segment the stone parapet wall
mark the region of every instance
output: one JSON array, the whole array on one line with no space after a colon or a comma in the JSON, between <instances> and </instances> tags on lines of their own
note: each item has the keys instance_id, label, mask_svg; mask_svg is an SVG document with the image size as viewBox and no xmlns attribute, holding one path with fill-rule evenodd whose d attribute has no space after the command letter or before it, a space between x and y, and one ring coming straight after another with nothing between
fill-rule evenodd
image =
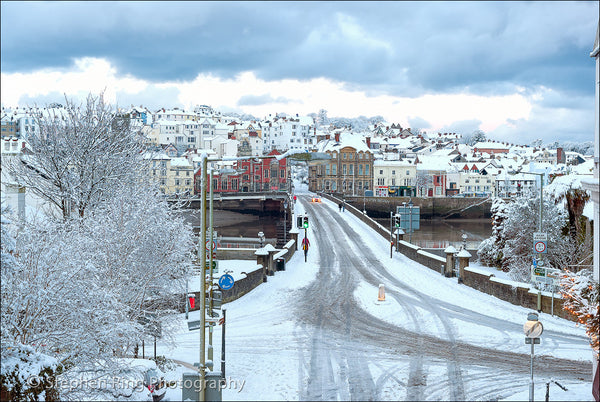
<instances>
[{"instance_id":1,"label":"stone parapet wall","mask_svg":"<svg viewBox=\"0 0 600 402\"><path fill-rule=\"evenodd\" d=\"M538 305L538 291L532 288L530 284L511 281L497 278L491 273L471 268L467 266L461 279L463 284L516 305L536 310ZM446 264L446 259L424 250L419 247L401 240L398 245L399 251L408 258L425 266L437 272L441 272L441 266ZM550 292L541 292L541 311L549 314L553 311L554 315L573 321L577 321L575 317L562 308L564 300L556 293L553 298ZM346 209L386 239L390 240L390 231L364 214L352 205L347 205ZM342 200L327 194L321 196L337 204Z\"/></svg>"}]
</instances>

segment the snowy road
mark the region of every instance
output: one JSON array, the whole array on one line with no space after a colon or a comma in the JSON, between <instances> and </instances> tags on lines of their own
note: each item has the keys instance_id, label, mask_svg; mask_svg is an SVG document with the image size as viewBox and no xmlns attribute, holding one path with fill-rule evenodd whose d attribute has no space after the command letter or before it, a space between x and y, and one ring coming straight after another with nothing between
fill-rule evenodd
<instances>
[{"instance_id":1,"label":"snowy road","mask_svg":"<svg viewBox=\"0 0 600 402\"><path fill-rule=\"evenodd\" d=\"M479 324L484 339L486 330L496 331L499 327L522 334L522 326L499 318L490 317L432 298L408 286L387 271L384 264L389 263L389 255L375 255L362 235L354 230L345 220L341 220L339 211L330 204L313 204L301 199L314 224L313 232L319 247L319 271L316 279L305 291L297 310L298 319L312 328L311 358L306 399L348 399L343 386L347 381L332 382L330 374L334 361L339 363L339 372L354 372L360 378L350 379L350 400L380 399L377 392L382 382L391 380L394 369L386 370L376 378L366 375L365 364L374 363L372 348L377 347L394 355L398 363L404 362L408 368L408 379L404 386L407 400L429 400L432 393L446 392L442 399L459 400L493 397L498 395L485 395L484 388L492 392L506 386L507 377L514 376L514 382L520 382L529 371L528 356L458 342L455 328L465 322ZM393 298L403 309L408 320L403 327L394 326L361 310L353 296L358 282L366 282L376 287L380 284L386 284L388 297ZM578 361L541 357L536 360L536 371L552 376L579 378L588 376L591 366ZM439 378L432 384L427 378L426 362L429 358L443 363L446 372L444 381L446 390L442 392ZM438 336L423 334L422 315L432 317L438 329ZM479 376L467 376L463 374L488 368L490 374L483 385ZM555 333L552 338L560 338L562 344L570 342L581 344L582 339ZM335 348L343 359L332 359L333 353L320 353L326 348ZM507 372L497 376L499 383L495 384L494 375L500 370ZM323 341L323 332L328 334L328 341Z\"/></svg>"},{"instance_id":2,"label":"snowy road","mask_svg":"<svg viewBox=\"0 0 600 402\"><path fill-rule=\"evenodd\" d=\"M456 278L446 278L396 253L390 258L389 243L365 226L347 211L342 214L332 202L311 203L308 195L298 192L297 212L306 211L310 217L309 237L311 245L306 264L302 253L296 253L285 269L239 300L227 304L227 376L246 383L243 389L223 389L223 400L491 400L509 398L527 391L529 383L529 345L525 345L522 329L528 310L496 299L456 283ZM535 372L536 400L543 399L546 381L552 378L568 386L580 386L590 382L591 354L584 331L568 321L540 314L545 329L541 345L536 345ZM159 344L159 354L190 363L198 361L198 331L188 332L183 321L174 349ZM386 284L386 302L377 302L378 284ZM215 357L220 356L220 327L215 330ZM566 399L557 390L555 398Z\"/></svg>"}]
</instances>

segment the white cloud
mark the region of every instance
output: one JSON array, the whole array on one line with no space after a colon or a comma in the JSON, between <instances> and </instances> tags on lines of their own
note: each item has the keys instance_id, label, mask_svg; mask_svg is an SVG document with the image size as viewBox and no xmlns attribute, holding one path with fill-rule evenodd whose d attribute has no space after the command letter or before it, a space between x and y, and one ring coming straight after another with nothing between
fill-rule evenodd
<instances>
[{"instance_id":1,"label":"white cloud","mask_svg":"<svg viewBox=\"0 0 600 402\"><path fill-rule=\"evenodd\" d=\"M54 70L46 69L31 73L2 74L2 88L1 99L4 106L17 105L21 99L33 99L54 93L64 93L70 97L77 97L90 92L97 93L105 89L107 98L111 102L126 100L136 104L169 107L178 106L190 109L197 104L207 104L222 110L235 108L260 118L278 112L306 115L325 108L331 117L383 116L386 120L408 126L415 115L430 124L426 131L436 132L461 122L481 122L478 128L488 133L516 138L525 131L540 138L549 127L543 127L547 122L556 127L567 128L572 117L580 119L584 114L581 110L544 107L544 102L561 95L546 88L525 91L519 90L512 94L500 96L487 96L467 94L429 94L412 98L380 94L370 95L361 90L349 88L345 83L323 78L304 80L291 79L266 81L258 78L251 72L244 72L228 80L209 74L200 74L192 81L173 81L154 83L138 79L129 75L121 75L108 60L93 58L77 59L71 69ZM583 124L579 123L567 131L571 134ZM160 104L176 99L180 104ZM167 100L159 95L168 94Z\"/></svg>"}]
</instances>

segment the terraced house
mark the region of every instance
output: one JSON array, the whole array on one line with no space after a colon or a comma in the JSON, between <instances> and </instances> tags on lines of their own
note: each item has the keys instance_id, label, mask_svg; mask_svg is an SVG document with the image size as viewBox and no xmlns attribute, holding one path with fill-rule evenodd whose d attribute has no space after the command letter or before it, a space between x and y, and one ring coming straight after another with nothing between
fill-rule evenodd
<instances>
[{"instance_id":1,"label":"terraced house","mask_svg":"<svg viewBox=\"0 0 600 402\"><path fill-rule=\"evenodd\" d=\"M373 168L374 160L373 155L362 136L346 132L335 131L333 139L329 138L317 143L317 151L331 155L331 159L324 163L314 164L309 167L309 190L347 195L363 195L365 191L373 191Z\"/></svg>"}]
</instances>

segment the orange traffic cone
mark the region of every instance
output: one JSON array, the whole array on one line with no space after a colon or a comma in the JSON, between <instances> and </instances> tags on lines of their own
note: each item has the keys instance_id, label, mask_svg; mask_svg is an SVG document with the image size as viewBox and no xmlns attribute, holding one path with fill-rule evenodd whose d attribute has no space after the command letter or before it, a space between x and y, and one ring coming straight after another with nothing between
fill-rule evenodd
<instances>
[{"instance_id":1,"label":"orange traffic cone","mask_svg":"<svg viewBox=\"0 0 600 402\"><path fill-rule=\"evenodd\" d=\"M380 284L379 287L378 301L385 301L385 288L383 284Z\"/></svg>"}]
</instances>

